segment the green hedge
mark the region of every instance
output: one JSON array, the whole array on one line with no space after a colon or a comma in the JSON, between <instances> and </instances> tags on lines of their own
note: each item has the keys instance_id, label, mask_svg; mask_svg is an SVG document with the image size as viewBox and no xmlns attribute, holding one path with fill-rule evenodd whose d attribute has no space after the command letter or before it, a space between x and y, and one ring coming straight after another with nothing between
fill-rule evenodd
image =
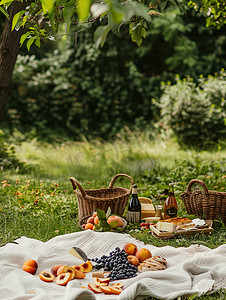
<instances>
[{"instance_id":1,"label":"green hedge","mask_svg":"<svg viewBox=\"0 0 226 300\"><path fill-rule=\"evenodd\" d=\"M180 144L191 146L200 147L208 144L217 142L221 140L225 142L226 136L226 73L223 69L218 75L206 78L200 77L197 85L192 78L188 78L181 80L178 76L176 84L172 85L171 84L163 85L164 92L160 100L161 113L162 117L162 123L172 129Z\"/></svg>"}]
</instances>

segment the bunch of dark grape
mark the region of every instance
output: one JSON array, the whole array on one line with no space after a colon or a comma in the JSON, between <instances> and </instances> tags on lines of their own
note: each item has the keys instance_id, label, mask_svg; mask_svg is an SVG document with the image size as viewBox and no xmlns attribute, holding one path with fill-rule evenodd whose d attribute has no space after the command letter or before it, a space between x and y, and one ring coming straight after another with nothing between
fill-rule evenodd
<instances>
[{"instance_id":1,"label":"bunch of dark grape","mask_svg":"<svg viewBox=\"0 0 226 300\"><path fill-rule=\"evenodd\" d=\"M99 270L103 268L105 272L106 271L108 271L111 273L107 276L112 280L127 279L133 277L137 275L137 267L128 262L127 258L128 254L123 250L122 249L121 251L119 247L116 247L115 250L109 253L109 256L103 255L101 258L89 259L97 264L93 267L98 270Z\"/></svg>"}]
</instances>

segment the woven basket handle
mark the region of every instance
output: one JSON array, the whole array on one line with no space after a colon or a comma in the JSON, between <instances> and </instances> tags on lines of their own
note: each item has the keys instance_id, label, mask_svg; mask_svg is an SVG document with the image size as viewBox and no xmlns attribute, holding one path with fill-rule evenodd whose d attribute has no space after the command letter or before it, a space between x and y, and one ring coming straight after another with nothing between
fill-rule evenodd
<instances>
[{"instance_id":1,"label":"woven basket handle","mask_svg":"<svg viewBox=\"0 0 226 300\"><path fill-rule=\"evenodd\" d=\"M73 177L70 177L70 180L72 184L73 188L74 192L75 191L77 187L78 187L81 192L84 198L86 195L86 194L80 183L79 184L78 180Z\"/></svg>"},{"instance_id":2,"label":"woven basket handle","mask_svg":"<svg viewBox=\"0 0 226 300\"><path fill-rule=\"evenodd\" d=\"M194 179L190 181L187 188L187 192L190 193L191 193L191 188L193 184L197 183L201 185L204 190L205 194L209 195L208 194L208 189L206 185L202 180Z\"/></svg>"},{"instance_id":3,"label":"woven basket handle","mask_svg":"<svg viewBox=\"0 0 226 300\"><path fill-rule=\"evenodd\" d=\"M130 192L130 194L132 190L132 186L134 183L132 177L128 176L130 175L124 174L116 174L111 181L109 185L109 188L112 188L117 178L121 176L128 177L126 178L130 179L131 183Z\"/></svg>"}]
</instances>

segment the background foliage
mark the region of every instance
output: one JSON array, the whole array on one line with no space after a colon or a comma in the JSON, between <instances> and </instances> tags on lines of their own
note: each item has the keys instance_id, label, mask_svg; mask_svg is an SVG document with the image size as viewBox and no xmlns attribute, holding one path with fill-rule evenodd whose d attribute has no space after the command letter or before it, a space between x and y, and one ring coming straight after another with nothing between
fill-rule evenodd
<instances>
[{"instance_id":1,"label":"background foliage","mask_svg":"<svg viewBox=\"0 0 226 300\"><path fill-rule=\"evenodd\" d=\"M192 78L188 77L187 79L181 80L178 76L176 85L170 85L170 84L163 86L164 92L160 100L160 104L163 124L172 129L180 144L195 146L200 146L206 143L212 143L225 140L226 136L226 74L223 69L217 77L209 76L206 80L202 77L198 80L198 84L195 84Z\"/></svg>"},{"instance_id":2,"label":"background foliage","mask_svg":"<svg viewBox=\"0 0 226 300\"><path fill-rule=\"evenodd\" d=\"M16 153L16 149L14 145L10 143L7 143L4 138L4 133L1 129L0 132L0 171L2 172L7 171L11 171L11 170L17 173L22 174L28 172L29 172L35 167L31 165L33 164L28 164L24 161L17 158Z\"/></svg>"},{"instance_id":3,"label":"background foliage","mask_svg":"<svg viewBox=\"0 0 226 300\"><path fill-rule=\"evenodd\" d=\"M84 135L91 137L100 136L104 138L111 138L126 126L142 130L148 127L152 127L154 122L158 121L160 116L158 101L162 93L160 86L161 81L167 81L176 82L174 75L178 74L183 77L189 74L195 81L199 78L199 74L206 76L220 70L226 63L226 56L223 50L226 45L225 27L220 30L205 27L205 18L189 9L184 17L177 10L170 8L163 18L161 17L154 19L141 48L137 48L135 44L128 42L126 33L121 40L110 33L108 40L103 49L96 50L93 46L93 33L91 29L83 31L67 40L58 43L52 47L51 52L43 58L42 50L33 50L33 55L22 55L18 58L13 78L14 86L12 96L8 104L6 119L6 127L17 128L25 132L29 131L34 135L48 140L55 137L55 135L77 139ZM48 43L44 50L48 49Z\"/></svg>"}]
</instances>

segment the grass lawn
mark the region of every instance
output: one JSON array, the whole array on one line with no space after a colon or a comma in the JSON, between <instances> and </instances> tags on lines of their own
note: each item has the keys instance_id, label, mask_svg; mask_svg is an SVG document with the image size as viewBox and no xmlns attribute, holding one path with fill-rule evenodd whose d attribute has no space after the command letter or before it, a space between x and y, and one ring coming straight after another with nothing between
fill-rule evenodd
<instances>
[{"instance_id":1,"label":"grass lawn","mask_svg":"<svg viewBox=\"0 0 226 300\"><path fill-rule=\"evenodd\" d=\"M190 180L195 178L203 180L211 190L226 191L226 150L196 152L192 150L183 150L172 140L167 141L161 140L151 141L143 135L135 136L120 138L111 143L103 143L99 141L67 142L55 145L41 144L35 140L21 142L16 145L18 158L36 165L35 170L28 174L20 174L20 170L4 171L0 174L1 185L0 190L0 242L1 246L21 236L25 236L45 241L57 235L79 231L77 212L77 202L69 179L71 175L78 179L84 189L107 187L114 175L118 173L125 173L131 176L138 187L139 195L150 197L154 204L163 204L164 200L159 196L171 181L175 183L175 192L178 203L180 216L187 215L184 206L179 196L186 188ZM200 244L213 248L226 243L225 225L219 220L215 220L213 226L215 231L209 236L198 235L191 238L177 238L169 240L157 240L148 231L130 230L135 228L128 228L128 232L134 237L146 243L154 244L159 247L169 245L176 247L183 246L187 247L193 244ZM225 299L225 295L222 291L211 296L205 295L199 299ZM115 182L115 186L130 187L130 182L126 179L122 179Z\"/></svg>"}]
</instances>

